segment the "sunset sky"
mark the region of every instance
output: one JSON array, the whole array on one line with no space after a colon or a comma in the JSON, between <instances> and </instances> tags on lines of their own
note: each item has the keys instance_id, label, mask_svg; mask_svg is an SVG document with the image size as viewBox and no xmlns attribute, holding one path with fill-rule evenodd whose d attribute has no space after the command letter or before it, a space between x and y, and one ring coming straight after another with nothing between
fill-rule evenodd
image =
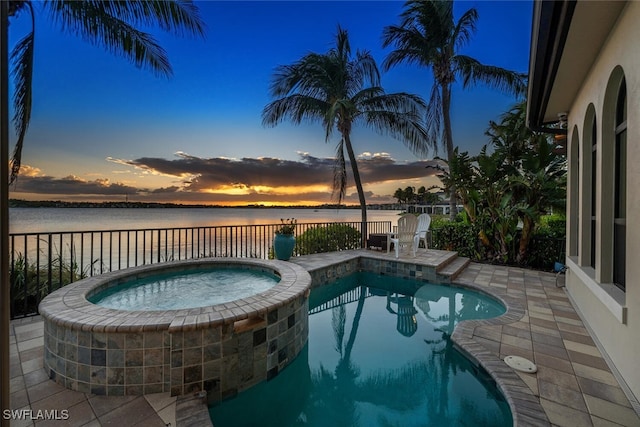
<instances>
[{"instance_id":1,"label":"sunset sky","mask_svg":"<svg viewBox=\"0 0 640 427\"><path fill-rule=\"evenodd\" d=\"M9 197L30 200L143 201L234 205L255 204L314 204L331 202L332 163L338 136L326 144L321 124L294 126L286 123L270 129L261 125L261 111L271 100L267 89L275 66L290 64L309 52L325 53L332 45L337 24L348 30L353 50L369 50L380 65L391 50L380 47L383 27L397 23L403 2L361 1L311 2L307 1L257 2L196 2L206 25L206 39L180 38L157 31L151 31L167 51L174 70L172 79L162 79L74 36L62 33L36 3L36 42L32 118L23 153L23 170ZM460 51L487 64L509 68L519 72L527 71L532 7L531 1L472 1L455 3L456 17L472 6L479 11L478 30L470 44ZM352 135L368 203L393 202L392 193L399 187L437 184L425 167L435 153L421 160L399 142L362 128L354 128ZM475 155L487 141L485 131L490 120L496 120L517 100L480 86L463 91L458 84L453 91L452 119L455 144ZM401 91L412 92L428 98L433 75L428 70L402 64L382 75L382 85L388 93ZM24 16L10 22L11 46L27 33L29 22ZM346 203L356 203L355 187L349 187Z\"/></svg>"}]
</instances>

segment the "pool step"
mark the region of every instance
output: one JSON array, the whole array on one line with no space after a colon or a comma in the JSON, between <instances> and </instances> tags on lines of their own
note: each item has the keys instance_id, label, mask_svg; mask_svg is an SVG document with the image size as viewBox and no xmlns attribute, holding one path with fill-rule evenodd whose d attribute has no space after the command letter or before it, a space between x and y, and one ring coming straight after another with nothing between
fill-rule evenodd
<instances>
[{"instance_id":1,"label":"pool step","mask_svg":"<svg viewBox=\"0 0 640 427\"><path fill-rule=\"evenodd\" d=\"M446 277L449 281L453 281L470 263L470 259L466 257L458 257L456 253L455 257L452 257L444 266L440 266L437 270L437 275Z\"/></svg>"},{"instance_id":2,"label":"pool step","mask_svg":"<svg viewBox=\"0 0 640 427\"><path fill-rule=\"evenodd\" d=\"M200 392L191 394L178 396L176 403L176 425L183 427L213 427L213 424L210 418L207 403L206 392Z\"/></svg>"}]
</instances>

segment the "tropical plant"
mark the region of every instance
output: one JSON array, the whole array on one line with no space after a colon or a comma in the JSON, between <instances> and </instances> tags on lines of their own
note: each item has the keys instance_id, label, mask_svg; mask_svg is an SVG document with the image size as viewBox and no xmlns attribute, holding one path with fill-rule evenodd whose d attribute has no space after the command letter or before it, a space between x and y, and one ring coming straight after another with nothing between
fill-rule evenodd
<instances>
[{"instance_id":1,"label":"tropical plant","mask_svg":"<svg viewBox=\"0 0 640 427\"><path fill-rule=\"evenodd\" d=\"M75 247L69 246L66 252L56 247L50 262L43 264L38 264L30 260L22 252L16 252L11 258L9 279L11 300L11 318L36 314L38 310L38 304L49 293L73 282L88 277L96 272L94 269L98 263L97 259L82 268L77 259Z\"/></svg>"},{"instance_id":2,"label":"tropical plant","mask_svg":"<svg viewBox=\"0 0 640 427\"><path fill-rule=\"evenodd\" d=\"M451 87L459 79L465 88L482 83L507 93L523 94L525 90L524 75L495 66L485 65L473 58L457 52L468 43L476 29L478 13L474 7L468 10L455 22L453 14L454 1L444 0L412 0L406 2L404 11L400 15L401 25L385 27L383 34L383 47L395 46L382 65L386 70L401 63L413 64L432 69L434 80L426 113L426 120L430 146L443 145L449 160L455 156L450 114L451 102ZM451 220L456 214L455 189L449 187Z\"/></svg>"},{"instance_id":3,"label":"tropical plant","mask_svg":"<svg viewBox=\"0 0 640 427\"><path fill-rule=\"evenodd\" d=\"M462 203L468 221L476 227L479 239L486 250L484 255L488 260L505 263L514 261L525 266L528 248L540 218L554 208L563 210L566 196L566 158L554 152L555 144L545 135L522 129L526 109L520 104L502 116L500 125L492 122L487 133L491 138L493 150L490 154L486 145L476 157L470 157L467 152L459 153L456 148L447 168L442 168L440 177L445 187L455 188L457 197Z\"/></svg>"},{"instance_id":4,"label":"tropical plant","mask_svg":"<svg viewBox=\"0 0 640 427\"><path fill-rule=\"evenodd\" d=\"M486 134L491 137L492 144L502 163L505 175L509 176L508 185L512 190L515 198L520 201L521 207L518 211L518 217L522 224L522 229L516 261L524 264L528 246L540 218L554 208L564 211L566 204L566 158L555 153L556 143L545 134L530 131L525 125L526 115L526 104L523 100L502 116L499 124L492 122Z\"/></svg>"},{"instance_id":5,"label":"tropical plant","mask_svg":"<svg viewBox=\"0 0 640 427\"><path fill-rule=\"evenodd\" d=\"M425 109L424 101L418 96L406 93L386 94L380 84L380 74L374 59L368 51L358 51L353 57L347 31L338 26L334 47L324 54L310 53L291 65L277 66L270 89L271 96L277 99L266 106L262 113L262 121L264 126L274 126L287 119L298 125L303 121L319 122L324 126L326 143L336 130L340 136L336 151L333 186L334 194L340 204L346 194L347 184L347 163L345 157L347 153L359 199L362 217L362 247L366 244L367 229L366 201L351 139L352 127L360 122L380 133L400 139L418 155L426 154L428 148L425 128L422 123Z\"/></svg>"},{"instance_id":6,"label":"tropical plant","mask_svg":"<svg viewBox=\"0 0 640 427\"><path fill-rule=\"evenodd\" d=\"M292 235L294 234L297 222L295 218L289 218L285 219L281 218L281 225L275 230L275 234Z\"/></svg>"},{"instance_id":7,"label":"tropical plant","mask_svg":"<svg viewBox=\"0 0 640 427\"><path fill-rule=\"evenodd\" d=\"M190 34L200 36L204 36L204 24L199 16L197 7L189 0L138 0L116 1L97 0L89 1L65 0L53 0L42 2L30 0L11 0L9 4L9 17L13 18L25 13L29 14L31 21L31 31L16 44L10 56L15 88L13 100L15 113L13 118L17 139L11 162L11 183L15 180L20 170L22 149L31 117L32 99L32 85L34 65L35 21L34 4L37 4L48 12L52 22L58 25L62 31L74 34L96 45L102 46L113 53L124 57L139 68L146 68L161 76L170 77L173 71L165 51L151 35L137 28L156 26L164 31L179 35Z\"/></svg>"}]
</instances>

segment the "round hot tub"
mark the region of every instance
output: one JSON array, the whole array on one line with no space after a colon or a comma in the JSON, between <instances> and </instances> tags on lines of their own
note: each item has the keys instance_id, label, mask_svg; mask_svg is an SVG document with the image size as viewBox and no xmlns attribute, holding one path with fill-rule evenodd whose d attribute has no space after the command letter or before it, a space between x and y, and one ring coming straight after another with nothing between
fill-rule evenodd
<instances>
[{"instance_id":1,"label":"round hot tub","mask_svg":"<svg viewBox=\"0 0 640 427\"><path fill-rule=\"evenodd\" d=\"M121 310L135 311L139 310L148 311L187 309L224 304L260 293L268 290L274 286L280 281L280 277L273 273L252 268L241 268L229 266L216 266L208 268L201 268L166 272L143 277L101 289L97 289L86 297L89 301L99 306Z\"/></svg>"},{"instance_id":2,"label":"round hot tub","mask_svg":"<svg viewBox=\"0 0 640 427\"><path fill-rule=\"evenodd\" d=\"M210 401L221 400L275 375L296 357L307 341L308 331L308 297L311 281L309 274L301 267L288 262L229 258L211 258L173 262L137 267L87 278L53 292L42 301L40 308L45 327L44 366L52 379L70 389L101 395L138 395L170 391L173 396L206 389Z\"/></svg>"}]
</instances>

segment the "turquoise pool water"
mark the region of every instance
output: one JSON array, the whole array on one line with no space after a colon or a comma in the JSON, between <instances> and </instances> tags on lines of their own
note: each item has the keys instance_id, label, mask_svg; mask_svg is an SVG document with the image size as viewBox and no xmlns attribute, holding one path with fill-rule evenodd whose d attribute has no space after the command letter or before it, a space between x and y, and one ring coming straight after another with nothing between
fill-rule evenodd
<instances>
[{"instance_id":1,"label":"turquoise pool water","mask_svg":"<svg viewBox=\"0 0 640 427\"><path fill-rule=\"evenodd\" d=\"M209 268L183 272L175 272L159 274L132 281L103 290L87 298L91 302L105 307L123 310L172 310L201 307L219 304L244 298L267 290L276 285L280 279L276 275L260 271L236 268Z\"/></svg>"},{"instance_id":2,"label":"turquoise pool water","mask_svg":"<svg viewBox=\"0 0 640 427\"><path fill-rule=\"evenodd\" d=\"M309 341L297 359L277 376L209 409L215 427L256 426L403 426L512 426L512 416L507 403L487 374L479 370L453 347L449 337L457 323L463 320L491 318L506 312L500 303L482 294L462 288L431 284L365 273L358 273L311 292L310 296Z\"/></svg>"}]
</instances>

